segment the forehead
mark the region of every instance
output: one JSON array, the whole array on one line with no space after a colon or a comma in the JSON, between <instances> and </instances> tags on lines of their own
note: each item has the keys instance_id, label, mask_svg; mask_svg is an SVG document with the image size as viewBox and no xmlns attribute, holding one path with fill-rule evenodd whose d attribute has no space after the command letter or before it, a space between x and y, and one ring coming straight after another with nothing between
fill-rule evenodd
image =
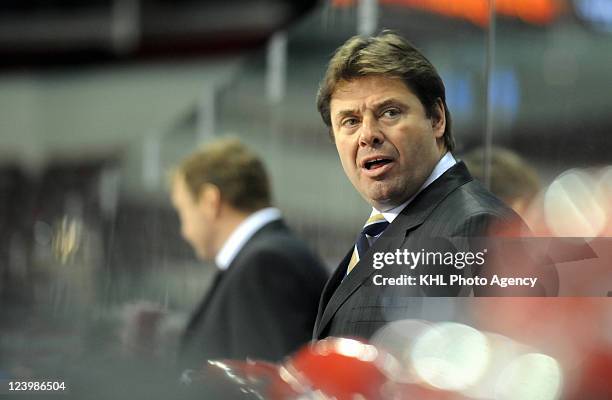
<instances>
[{"instance_id":1,"label":"forehead","mask_svg":"<svg viewBox=\"0 0 612 400\"><path fill-rule=\"evenodd\" d=\"M412 100L417 99L413 91L407 87L401 78L395 77L372 75L341 82L337 85L331 97L331 103L330 105L332 109L342 106L356 105L360 103L367 105L374 104L385 101L391 98L399 100Z\"/></svg>"}]
</instances>

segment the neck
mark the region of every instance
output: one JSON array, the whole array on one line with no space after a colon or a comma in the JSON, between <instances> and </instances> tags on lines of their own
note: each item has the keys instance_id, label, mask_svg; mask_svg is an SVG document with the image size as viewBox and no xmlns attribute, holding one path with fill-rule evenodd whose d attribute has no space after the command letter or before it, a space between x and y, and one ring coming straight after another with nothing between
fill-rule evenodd
<instances>
[{"instance_id":1,"label":"neck","mask_svg":"<svg viewBox=\"0 0 612 400\"><path fill-rule=\"evenodd\" d=\"M237 210L228 206L221 211L221 214L216 224L219 227L216 229L215 254L217 254L230 236L238 227L251 213Z\"/></svg>"}]
</instances>

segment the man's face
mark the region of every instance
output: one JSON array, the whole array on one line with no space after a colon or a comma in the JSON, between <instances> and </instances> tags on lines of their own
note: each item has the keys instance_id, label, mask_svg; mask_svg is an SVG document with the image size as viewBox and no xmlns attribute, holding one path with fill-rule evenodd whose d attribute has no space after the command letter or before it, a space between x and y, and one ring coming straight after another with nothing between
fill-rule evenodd
<instances>
[{"instance_id":1,"label":"man's face","mask_svg":"<svg viewBox=\"0 0 612 400\"><path fill-rule=\"evenodd\" d=\"M378 76L367 76L349 81L341 82L333 93L330 104L332 125L337 150L344 170L351 182L365 200L378 210L384 211L399 205L412 196L420 188L444 153L442 139L445 127L444 112L440 103L438 113L431 118L427 117L424 107L416 95L398 78Z\"/></svg>"},{"instance_id":2,"label":"man's face","mask_svg":"<svg viewBox=\"0 0 612 400\"><path fill-rule=\"evenodd\" d=\"M174 179L172 187L172 203L179 216L182 236L193 248L197 256L202 260L211 261L215 256L213 248L214 236L213 219L211 213L207 210L205 202L205 196L201 196L197 201L191 195L182 176L178 175Z\"/></svg>"}]
</instances>

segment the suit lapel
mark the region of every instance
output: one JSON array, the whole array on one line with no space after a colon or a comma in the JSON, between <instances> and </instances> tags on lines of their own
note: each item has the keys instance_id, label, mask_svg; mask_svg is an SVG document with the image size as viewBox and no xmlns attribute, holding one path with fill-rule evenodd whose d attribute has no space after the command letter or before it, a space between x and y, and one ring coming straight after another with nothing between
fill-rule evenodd
<instances>
[{"instance_id":1,"label":"suit lapel","mask_svg":"<svg viewBox=\"0 0 612 400\"><path fill-rule=\"evenodd\" d=\"M343 280L352 250L345 257L325 288L321 301L315 329L315 338L319 338L325 328L342 305L376 270L372 268L373 255L377 252L395 251L402 245L409 231L422 224L443 199L456 189L472 179L463 162L459 162L417 195L413 201L400 213L357 264L348 276ZM329 298L328 302L323 301Z\"/></svg>"},{"instance_id":2,"label":"suit lapel","mask_svg":"<svg viewBox=\"0 0 612 400\"><path fill-rule=\"evenodd\" d=\"M350 273L345 277L346 269L352 253L351 249L338 268L329 282L335 281L338 284L326 286L324 294L330 299L322 311L324 302L321 305L315 331L315 337L319 337L321 333L339 308L350 296L355 291L361 286L364 281L376 271L371 266L374 253L387 251L394 246L400 246L405 237L405 231L402 226L396 225L395 220L375 242L356 265ZM332 294L330 291L336 289Z\"/></svg>"}]
</instances>

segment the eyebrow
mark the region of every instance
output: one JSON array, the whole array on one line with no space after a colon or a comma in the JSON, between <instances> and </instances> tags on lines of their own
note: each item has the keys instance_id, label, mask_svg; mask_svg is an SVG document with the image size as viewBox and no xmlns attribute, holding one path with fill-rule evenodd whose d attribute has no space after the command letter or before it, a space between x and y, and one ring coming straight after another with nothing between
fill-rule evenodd
<instances>
[{"instance_id":1,"label":"eyebrow","mask_svg":"<svg viewBox=\"0 0 612 400\"><path fill-rule=\"evenodd\" d=\"M374 108L378 110L382 108L384 108L391 105L400 107L405 108L407 107L404 103L394 98L391 98L374 105Z\"/></svg>"},{"instance_id":2,"label":"eyebrow","mask_svg":"<svg viewBox=\"0 0 612 400\"><path fill-rule=\"evenodd\" d=\"M340 111L335 114L335 119L341 119L348 116L352 116L359 113L360 112L356 109L346 109Z\"/></svg>"},{"instance_id":3,"label":"eyebrow","mask_svg":"<svg viewBox=\"0 0 612 400\"><path fill-rule=\"evenodd\" d=\"M390 98L378 103L374 104L373 109L378 110L385 107L393 105L394 106L398 106L403 108L407 108L407 105L395 98ZM347 109L337 112L334 117L337 119L340 119L347 116L352 116L361 112L357 109Z\"/></svg>"}]
</instances>

